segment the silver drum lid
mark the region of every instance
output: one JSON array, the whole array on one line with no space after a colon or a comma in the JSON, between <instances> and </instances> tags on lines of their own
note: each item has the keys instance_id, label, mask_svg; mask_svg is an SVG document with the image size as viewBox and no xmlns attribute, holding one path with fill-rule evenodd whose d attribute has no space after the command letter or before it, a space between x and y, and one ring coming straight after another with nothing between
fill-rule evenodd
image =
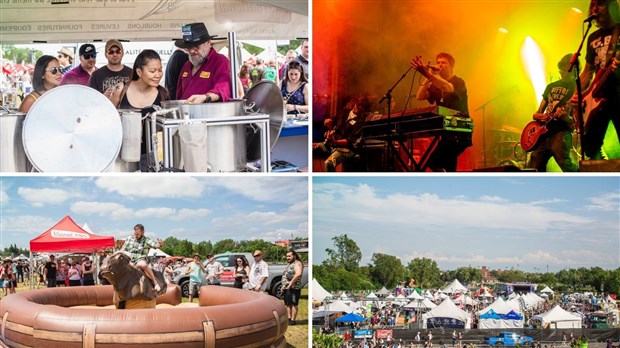
<instances>
[{"instance_id":1,"label":"silver drum lid","mask_svg":"<svg viewBox=\"0 0 620 348\"><path fill-rule=\"evenodd\" d=\"M273 147L279 136L285 121L286 113L284 107L284 102L282 97L280 88L273 82L269 81L261 81L252 87L243 98L247 100L247 105L255 104L251 111L263 114L269 114L270 123L270 147Z\"/></svg>"},{"instance_id":2,"label":"silver drum lid","mask_svg":"<svg viewBox=\"0 0 620 348\"><path fill-rule=\"evenodd\" d=\"M122 144L122 126L118 111L104 95L92 88L79 85L63 85L55 88L47 92L35 102L27 115L23 125L23 138L24 148L29 159L35 169L41 172L103 172L114 162L118 155Z\"/></svg>"}]
</instances>

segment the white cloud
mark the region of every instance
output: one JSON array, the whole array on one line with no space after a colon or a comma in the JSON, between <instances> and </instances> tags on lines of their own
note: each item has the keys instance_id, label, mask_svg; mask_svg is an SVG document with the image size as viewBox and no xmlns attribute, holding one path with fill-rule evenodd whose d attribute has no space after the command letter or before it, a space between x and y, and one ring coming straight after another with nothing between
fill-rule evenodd
<instances>
[{"instance_id":1,"label":"white cloud","mask_svg":"<svg viewBox=\"0 0 620 348\"><path fill-rule=\"evenodd\" d=\"M9 200L9 195L3 190L1 190L0 193L0 204L5 205L9 203L10 199Z\"/></svg>"},{"instance_id":2,"label":"white cloud","mask_svg":"<svg viewBox=\"0 0 620 348\"><path fill-rule=\"evenodd\" d=\"M229 177L217 177L209 180L207 185L215 187L222 187L257 201L278 202L287 202L308 201L308 191L307 178L303 177L237 177L233 178Z\"/></svg>"},{"instance_id":3,"label":"white cloud","mask_svg":"<svg viewBox=\"0 0 620 348\"><path fill-rule=\"evenodd\" d=\"M53 205L60 204L64 202L71 197L71 193L65 190L44 188L45 189L37 189L25 187L19 187L17 190L17 194L25 200L31 204L36 207L42 207L48 205Z\"/></svg>"},{"instance_id":4,"label":"white cloud","mask_svg":"<svg viewBox=\"0 0 620 348\"><path fill-rule=\"evenodd\" d=\"M485 195L480 198L481 201L486 202L494 202L499 203L504 202L508 202L508 200L498 196L489 196ZM464 197L461 197L461 199L464 199Z\"/></svg>"},{"instance_id":5,"label":"white cloud","mask_svg":"<svg viewBox=\"0 0 620 348\"><path fill-rule=\"evenodd\" d=\"M603 194L599 196L587 198L593 204L586 205L586 209L590 210L607 211L618 211L620 203L620 192L608 192L610 193Z\"/></svg>"},{"instance_id":6,"label":"white cloud","mask_svg":"<svg viewBox=\"0 0 620 348\"><path fill-rule=\"evenodd\" d=\"M73 203L70 207L71 211L77 214L103 216L118 220L131 218L135 215L132 209L127 208L121 204L113 202L92 202L81 201Z\"/></svg>"},{"instance_id":7,"label":"white cloud","mask_svg":"<svg viewBox=\"0 0 620 348\"><path fill-rule=\"evenodd\" d=\"M177 213L176 217L174 217L174 220L182 220L199 218L207 216L212 212L208 209L193 209L181 208Z\"/></svg>"},{"instance_id":8,"label":"white cloud","mask_svg":"<svg viewBox=\"0 0 620 348\"><path fill-rule=\"evenodd\" d=\"M115 192L122 196L141 198L192 197L200 197L204 191L205 183L197 178L186 176L166 176L157 175L153 176L143 176L121 177L111 176L101 177L96 180L97 187L110 192Z\"/></svg>"}]
</instances>

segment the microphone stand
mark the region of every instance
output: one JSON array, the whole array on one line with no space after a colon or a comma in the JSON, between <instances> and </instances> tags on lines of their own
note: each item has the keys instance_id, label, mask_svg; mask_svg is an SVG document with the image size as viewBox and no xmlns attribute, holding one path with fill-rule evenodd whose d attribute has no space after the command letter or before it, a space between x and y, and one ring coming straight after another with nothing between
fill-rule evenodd
<instances>
[{"instance_id":1,"label":"microphone stand","mask_svg":"<svg viewBox=\"0 0 620 348\"><path fill-rule=\"evenodd\" d=\"M394 161L395 151L393 141L393 133L397 135L395 130L392 132L391 108L392 100L392 92L397 85L402 81L413 67L410 66L405 72L386 93L380 100L379 103L380 104L385 100L387 100L388 128L389 131L387 139L388 143L388 152L386 157L388 162L387 169L388 173L394 171Z\"/></svg>"},{"instance_id":2,"label":"microphone stand","mask_svg":"<svg viewBox=\"0 0 620 348\"><path fill-rule=\"evenodd\" d=\"M580 79L579 58L583 45L588 34L592 26L592 20L588 21L588 26L584 34L577 50L572 57L571 60L568 71L570 73L575 67L575 77L576 83L577 101L578 99L577 108L577 120L579 140L580 144L582 144L582 138L584 130L583 113L583 101L582 88ZM581 150L581 158L585 160L584 147L580 146Z\"/></svg>"}]
</instances>

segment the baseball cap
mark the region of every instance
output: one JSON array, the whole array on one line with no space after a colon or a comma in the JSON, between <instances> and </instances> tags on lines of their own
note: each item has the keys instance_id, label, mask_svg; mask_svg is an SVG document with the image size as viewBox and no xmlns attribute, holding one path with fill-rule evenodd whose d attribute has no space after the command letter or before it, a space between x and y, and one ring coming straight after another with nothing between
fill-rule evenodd
<instances>
[{"instance_id":1,"label":"baseball cap","mask_svg":"<svg viewBox=\"0 0 620 348\"><path fill-rule=\"evenodd\" d=\"M74 57L74 55L73 50L70 49L66 47L62 47L64 48L57 52L65 55L73 59Z\"/></svg>"},{"instance_id":2,"label":"baseball cap","mask_svg":"<svg viewBox=\"0 0 620 348\"><path fill-rule=\"evenodd\" d=\"M79 49L79 55L89 54L96 53L96 50L94 45L92 44L83 44Z\"/></svg>"},{"instance_id":3,"label":"baseball cap","mask_svg":"<svg viewBox=\"0 0 620 348\"><path fill-rule=\"evenodd\" d=\"M106 53L112 46L116 46L122 51L124 50L122 44L119 40L115 39L111 39L106 42L105 49Z\"/></svg>"}]
</instances>

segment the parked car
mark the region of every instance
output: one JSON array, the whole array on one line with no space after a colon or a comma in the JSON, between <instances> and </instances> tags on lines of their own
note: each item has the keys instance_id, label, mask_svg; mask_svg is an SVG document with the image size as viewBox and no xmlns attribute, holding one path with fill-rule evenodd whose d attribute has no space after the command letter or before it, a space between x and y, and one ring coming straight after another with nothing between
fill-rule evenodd
<instances>
[{"instance_id":1,"label":"parked car","mask_svg":"<svg viewBox=\"0 0 620 348\"><path fill-rule=\"evenodd\" d=\"M534 342L534 338L527 336L522 336L516 333L512 332L500 332L497 336L491 337L484 337L484 342L491 346L514 346L518 344L524 345L528 343Z\"/></svg>"},{"instance_id":2,"label":"parked car","mask_svg":"<svg viewBox=\"0 0 620 348\"><path fill-rule=\"evenodd\" d=\"M225 253L214 255L216 261L222 264L224 272L220 277L220 282L222 286L227 286L232 287L234 283L234 269L236 265L236 259L242 255L248 260L250 268L255 261L251 253ZM269 264L269 276L267 280L267 292L276 297L282 298L283 294L281 279L286 265L282 264ZM187 267L178 267L175 271L173 282L181 287L183 297L189 297L189 276L185 274ZM308 270L306 265L303 271L301 282L304 287L308 284ZM202 285L206 285L205 275L203 273L201 278L203 281ZM206 260L202 263L206 266L209 260Z\"/></svg>"}]
</instances>

